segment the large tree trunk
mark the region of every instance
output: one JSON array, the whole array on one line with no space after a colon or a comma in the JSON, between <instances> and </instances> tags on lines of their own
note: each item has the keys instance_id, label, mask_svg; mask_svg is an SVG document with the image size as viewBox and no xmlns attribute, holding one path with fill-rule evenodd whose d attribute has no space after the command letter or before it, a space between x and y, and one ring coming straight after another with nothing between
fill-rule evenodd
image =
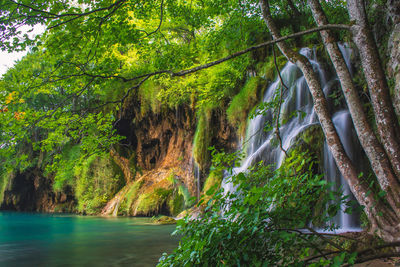
<instances>
[{"instance_id":1,"label":"large tree trunk","mask_svg":"<svg viewBox=\"0 0 400 267\"><path fill-rule=\"evenodd\" d=\"M318 79L308 59L292 50L283 42L277 44L281 51L290 61L295 63L302 71L305 77L313 98L314 106L315 111L318 117L326 138L327 144L333 156L340 171L345 178L358 202L365 207L364 211L368 217L374 229L377 229L386 240L399 239L400 226L398 223L398 218L394 212L383 204L382 201L376 199L369 189L366 183L359 179L357 172L351 161L347 155L339 138L330 116L326 99ZM280 33L271 16L269 9L269 4L267 0L260 0L260 4L263 14L264 19L274 39L280 38ZM381 216L376 216L383 211L386 212Z\"/></svg>"},{"instance_id":2,"label":"large tree trunk","mask_svg":"<svg viewBox=\"0 0 400 267\"><path fill-rule=\"evenodd\" d=\"M386 192L388 202L400 219L400 185L393 171L389 160L382 146L369 123L361 102L344 59L340 51L333 34L329 30L320 32L325 46L329 54L341 84L342 90L346 100L359 140L371 164L373 170L382 189ZM308 0L308 3L311 8L316 23L320 26L328 24L328 21L318 0Z\"/></svg>"},{"instance_id":3,"label":"large tree trunk","mask_svg":"<svg viewBox=\"0 0 400 267\"><path fill-rule=\"evenodd\" d=\"M353 36L353 40L360 52L362 66L368 86L379 135L397 178L400 182L400 127L398 123L390 96L390 92L385 74L381 62L376 44L369 28L364 2L363 0L348 0L348 9L350 17L353 22L351 29Z\"/></svg>"},{"instance_id":4,"label":"large tree trunk","mask_svg":"<svg viewBox=\"0 0 400 267\"><path fill-rule=\"evenodd\" d=\"M393 24L393 28L389 40L388 48L390 57L388 71L390 76L394 79L395 83L393 97L395 109L398 119L400 119L400 1L396 0L388 0L387 5L388 13L391 19Z\"/></svg>"}]
</instances>

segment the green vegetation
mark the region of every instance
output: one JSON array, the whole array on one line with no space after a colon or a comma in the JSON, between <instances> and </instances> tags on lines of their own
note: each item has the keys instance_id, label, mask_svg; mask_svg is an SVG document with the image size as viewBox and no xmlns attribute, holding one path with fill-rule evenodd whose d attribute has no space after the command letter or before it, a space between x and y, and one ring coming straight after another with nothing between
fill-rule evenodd
<instances>
[{"instance_id":1,"label":"green vegetation","mask_svg":"<svg viewBox=\"0 0 400 267\"><path fill-rule=\"evenodd\" d=\"M77 146L66 147L61 155L61 159L60 164L64 167L58 168L54 178L54 182L53 184L54 190L58 191L62 191L63 187L67 185L74 186L75 182L75 169L80 162L81 158L80 157L80 148L76 145Z\"/></svg>"},{"instance_id":2,"label":"green vegetation","mask_svg":"<svg viewBox=\"0 0 400 267\"><path fill-rule=\"evenodd\" d=\"M211 121L212 110L208 109L202 109L198 111L198 120L195 134L193 144L193 156L196 162L200 166L201 170L206 168L210 161L210 153L208 148L211 144L211 138L210 131L212 130L210 125Z\"/></svg>"},{"instance_id":3,"label":"green vegetation","mask_svg":"<svg viewBox=\"0 0 400 267\"><path fill-rule=\"evenodd\" d=\"M124 196L121 202L120 206L118 210L118 215L131 215L130 211L131 211L134 202L138 197L139 192L145 181L141 180L137 180L139 181L135 181L132 183L127 185L129 188L127 192Z\"/></svg>"},{"instance_id":4,"label":"green vegetation","mask_svg":"<svg viewBox=\"0 0 400 267\"><path fill-rule=\"evenodd\" d=\"M267 60L260 62L257 65L257 73L259 73L261 77L262 76L269 81L271 81L276 78L277 74L276 66L275 65L273 56L271 56L267 58ZM285 64L287 63L287 59L283 56L277 56L276 61L277 61L278 69L282 69Z\"/></svg>"},{"instance_id":5,"label":"green vegetation","mask_svg":"<svg viewBox=\"0 0 400 267\"><path fill-rule=\"evenodd\" d=\"M169 175L163 179L153 184L147 180L147 185L145 178L141 178L126 185L128 188L126 192L123 196L118 211L118 215L148 216L152 216L161 214L175 216L177 215L194 204L191 196L187 188L180 180L175 177L175 174L172 170Z\"/></svg>"},{"instance_id":6,"label":"green vegetation","mask_svg":"<svg viewBox=\"0 0 400 267\"><path fill-rule=\"evenodd\" d=\"M203 192L203 196L206 202L207 201L209 200L210 192L213 192L220 188L223 178L223 171L219 170L212 170L208 176L204 184L202 192Z\"/></svg>"},{"instance_id":7,"label":"green vegetation","mask_svg":"<svg viewBox=\"0 0 400 267\"><path fill-rule=\"evenodd\" d=\"M263 93L266 86L266 82L263 78L257 77L250 77L242 88L239 93L234 96L226 112L228 120L231 124L237 127L239 132L242 136L245 134L246 124L249 112L259 101L260 97Z\"/></svg>"},{"instance_id":8,"label":"green vegetation","mask_svg":"<svg viewBox=\"0 0 400 267\"><path fill-rule=\"evenodd\" d=\"M111 158L107 153L102 155L94 155L89 157L74 168L75 184L75 195L78 201L78 211L90 214L95 214L100 212L107 202L109 200L121 189L124 184L124 180L123 175L119 167L115 165Z\"/></svg>"},{"instance_id":9,"label":"green vegetation","mask_svg":"<svg viewBox=\"0 0 400 267\"><path fill-rule=\"evenodd\" d=\"M158 94L161 89L157 82L150 80L143 84L139 89L138 93L140 100L141 116L145 115L147 112L151 111L155 113L159 112L161 107L161 103L158 99Z\"/></svg>"},{"instance_id":10,"label":"green vegetation","mask_svg":"<svg viewBox=\"0 0 400 267\"><path fill-rule=\"evenodd\" d=\"M2 202L4 197L4 192L6 189L10 179L11 178L13 174L4 170L0 169L0 206Z\"/></svg>"},{"instance_id":11,"label":"green vegetation","mask_svg":"<svg viewBox=\"0 0 400 267\"><path fill-rule=\"evenodd\" d=\"M179 223L177 231L184 236L182 243L173 254L162 259L161 266L222 265L328 265L353 264L357 256L334 240L337 250L332 250L328 241L315 234L305 235L301 229L307 229L310 224L324 227L340 207L338 203L330 204L333 199L346 200L337 192L327 193L329 186L319 177L317 167L324 133L317 127L310 128L299 139L280 169L274 170L269 166L256 165L251 171L230 177L238 191L224 194L219 187L222 169L231 170L236 155L216 154L207 148L214 143L216 114L225 111L229 122L243 136L249 114L260 99L267 82L276 75L275 58L279 68L287 61L282 55L273 56L271 46L259 45L272 39L271 34L284 36L316 27L310 7L301 1L259 1L213 0L173 1L169 0L141 1L123 0L25 1L1 1L0 28L1 37L0 48L12 51L29 49L28 54L2 76L0 84L0 197L9 181L9 176L35 166L49 178L54 178L53 190L58 192L72 188L81 213L96 214L122 187L120 214L146 216L163 213L175 216L193 204L188 190L181 179L173 174L166 179L128 181L127 186L120 170L108 154L114 146L132 171L139 171L140 160L150 151L156 155L150 162L165 156L165 151L153 147L153 143L143 144L134 133L136 128L163 122L163 110L169 109L168 113L183 107L191 112L187 121L196 113L197 120L193 143L193 156L204 177L210 168L211 173L205 183L202 198L198 204L199 210L204 209L203 217L192 221L187 218ZM356 76L354 93L366 107L370 121L362 125L374 126L367 136L377 140L361 142L378 177L357 177L356 169L349 163L332 126L318 80L310 74L307 79L315 101L321 105L315 111L319 117L332 149L338 148L334 156L359 201L367 206L364 213L384 239L399 241L399 179L397 133L399 127L386 131L391 124L374 118L392 118L390 96L385 94L387 77L378 77L380 88L368 91L365 72ZM364 27L355 20L350 21L344 0L333 0L320 3L330 23L348 24L329 28L333 36L323 42L318 32L285 40L288 47L296 47L286 55L294 62L300 62L304 72L312 73L309 62L303 62L297 53L301 47L317 45L327 59L328 43L351 40L351 26ZM375 0L367 4L371 22L383 26L390 18L384 14L387 7L383 0ZM358 107L352 118L363 118L364 111L335 89L331 96L337 107ZM27 27L44 24L47 32L33 39L19 32L21 24ZM262 106L258 111L276 110L281 101L277 93L273 101ZM383 36L376 32L376 36L382 55L386 52L387 34ZM282 125L295 113L281 115L276 125ZM367 62L357 69L379 68L380 64L371 67ZM357 32L369 37L367 28ZM360 52L371 41L357 47ZM347 68L335 67L338 73Z\"/></svg>"},{"instance_id":12,"label":"green vegetation","mask_svg":"<svg viewBox=\"0 0 400 267\"><path fill-rule=\"evenodd\" d=\"M174 220L173 218L166 216L161 216L159 217L153 217L152 220L154 223L159 224L164 224L162 225L169 224L176 224L175 218Z\"/></svg>"},{"instance_id":13,"label":"green vegetation","mask_svg":"<svg viewBox=\"0 0 400 267\"><path fill-rule=\"evenodd\" d=\"M292 153L300 153L307 152L308 157L312 158L319 167L319 170L322 171L322 167L320 165L323 161L323 153L324 143L325 139L321 127L318 125L311 126L300 134L295 141L295 143L291 148L297 152Z\"/></svg>"},{"instance_id":14,"label":"green vegetation","mask_svg":"<svg viewBox=\"0 0 400 267\"><path fill-rule=\"evenodd\" d=\"M137 215L141 215L150 216L161 213L162 211L163 206L172 192L172 189L158 188L156 188L151 192L140 194L137 201L135 213Z\"/></svg>"},{"instance_id":15,"label":"green vegetation","mask_svg":"<svg viewBox=\"0 0 400 267\"><path fill-rule=\"evenodd\" d=\"M182 235L182 240L178 248L170 255L164 255L161 259L159 266L190 266L199 264L205 266L300 266L307 263L313 263L313 266L322 266L354 262L356 254L348 253L344 249L325 258L321 251L315 251L315 246L319 246L323 250L324 245L329 245L323 236L304 234L297 229L307 228L310 223L319 222L327 222L340 208L339 204L332 204L327 210L323 210L318 214L314 214L314 208L317 204L324 206L328 205L330 197L335 193L328 193L329 186L320 176L313 174L312 169L313 162L303 154L291 154L281 168L273 172L269 166L258 165L247 173L241 173L230 178L237 188L236 192L223 193L222 189L216 191L212 190L206 193L211 199L207 201L205 211L201 218L190 220L188 216L182 220L178 221L176 232ZM222 165L230 164L225 159L233 160L231 156L223 155L215 155ZM316 258L311 261L306 260L317 253Z\"/></svg>"}]
</instances>

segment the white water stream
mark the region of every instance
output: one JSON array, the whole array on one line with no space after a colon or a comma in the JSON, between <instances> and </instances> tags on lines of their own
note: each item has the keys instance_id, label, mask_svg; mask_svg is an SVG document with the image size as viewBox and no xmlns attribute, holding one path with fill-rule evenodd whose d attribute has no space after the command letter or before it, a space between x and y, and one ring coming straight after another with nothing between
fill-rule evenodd
<instances>
[{"instance_id":1,"label":"white water stream","mask_svg":"<svg viewBox=\"0 0 400 267\"><path fill-rule=\"evenodd\" d=\"M292 63L288 62L281 71L282 79L289 90L283 94L283 102L281 106L281 120L288 119L287 123L283 124L280 128L280 133L283 148L287 150L292 146L299 134L308 128L313 125L319 124L317 116L314 112L312 98L304 77L298 67ZM246 135L245 148L247 155L240 168L234 168L234 174L245 171L254 164L261 161L266 165L274 164L276 168L280 166L284 160L285 154L277 143L276 136L274 131L265 132L264 128L267 123L271 124L273 115L272 111L268 111L263 115L259 115L249 121ZM342 110L333 114L333 122L336 128L347 153L352 160L361 160L363 156L354 133L351 119L347 110ZM334 189L342 189L345 195L353 198L349 188L337 168L333 158L325 143L324 150L324 168L325 176L327 180L336 184ZM337 85L338 81L336 77L329 78L326 72L316 58L315 51L308 48L304 48L299 52L307 57L312 64L315 71L318 75L325 94L329 95L334 85ZM359 214L354 214L350 215L343 212L345 208L343 204L342 210L335 217L332 223L339 227L339 231L345 231L352 230L359 227ZM272 102L281 85L278 77L266 90L263 101L266 102ZM341 45L339 46L351 71L350 60L351 50ZM230 191L234 190L232 184L224 180L222 185L224 189ZM296 116L289 118L290 114L297 111L305 116Z\"/></svg>"}]
</instances>

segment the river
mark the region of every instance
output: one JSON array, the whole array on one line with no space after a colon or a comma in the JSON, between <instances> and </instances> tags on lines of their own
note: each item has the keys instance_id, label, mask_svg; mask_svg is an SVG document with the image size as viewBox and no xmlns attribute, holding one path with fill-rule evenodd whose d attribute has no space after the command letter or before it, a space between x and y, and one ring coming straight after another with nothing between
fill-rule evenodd
<instances>
[{"instance_id":1,"label":"river","mask_svg":"<svg viewBox=\"0 0 400 267\"><path fill-rule=\"evenodd\" d=\"M0 212L0 266L103 266L155 266L163 252L171 252L178 243L178 238L170 236L176 225L152 225L149 218L109 218L88 216L7 212Z\"/></svg>"}]
</instances>

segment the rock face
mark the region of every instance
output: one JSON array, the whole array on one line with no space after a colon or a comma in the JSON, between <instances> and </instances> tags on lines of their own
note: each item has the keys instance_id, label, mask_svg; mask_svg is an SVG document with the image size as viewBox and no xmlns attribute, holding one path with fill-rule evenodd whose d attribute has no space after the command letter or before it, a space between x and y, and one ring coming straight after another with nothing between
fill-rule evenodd
<instances>
[{"instance_id":1,"label":"rock face","mask_svg":"<svg viewBox=\"0 0 400 267\"><path fill-rule=\"evenodd\" d=\"M195 191L194 185L192 180L193 167L191 161L192 142L196 125L194 111L187 106L176 108L178 110L166 109L158 113L148 112L144 115L141 114L139 99L133 97L125 106L121 114L121 118L116 125L118 134L127 137L116 150L114 158L118 158L117 163L123 170L128 183L135 178L135 173L157 169L167 169L175 167L179 167L187 173L183 178L185 183L191 191ZM129 169L132 174L127 174Z\"/></svg>"},{"instance_id":2,"label":"rock face","mask_svg":"<svg viewBox=\"0 0 400 267\"><path fill-rule=\"evenodd\" d=\"M4 193L4 198L2 203L0 206L0 210L30 211L49 212L73 212L74 210L75 202L72 190L67 188L64 192L54 192L52 188L52 179L45 178L40 170L36 168L29 169L22 173L19 173L12 175L10 180Z\"/></svg>"},{"instance_id":3,"label":"rock face","mask_svg":"<svg viewBox=\"0 0 400 267\"><path fill-rule=\"evenodd\" d=\"M104 208L102 212L103 215L111 215L150 216L159 214L170 215L176 215L190 204L190 196L196 196L201 189L201 184L205 181L195 181L201 177L194 177L194 165L192 157L193 141L197 123L194 110L188 106L181 106L174 109L165 109L157 113L149 111L145 115L141 114L139 99L132 97L125 106L116 127L119 134L126 137L122 144L111 152L115 161L123 170L127 183ZM210 134L211 139L210 143L220 149L231 151L236 148L236 132L226 121L225 111L212 111Z\"/></svg>"},{"instance_id":4,"label":"rock face","mask_svg":"<svg viewBox=\"0 0 400 267\"><path fill-rule=\"evenodd\" d=\"M193 204L192 196L198 196L208 170L202 170L202 176L195 177L195 165L192 157L193 141L197 125L195 110L189 106L180 106L174 109L166 108L156 112L148 111L143 115L140 105L140 97L133 96L125 104L115 125L118 134L126 137L121 143L110 150L110 156L122 172L125 179L119 192L109 193L114 196L102 210L101 214L110 215L149 216L162 214L175 216L183 210ZM53 178L44 176L43 171L36 166L23 172L10 176L1 204L0 209L5 210L50 212L86 212L80 209L85 198L79 198L78 189L73 186L66 186L63 192L55 192L53 188ZM210 138L209 145L227 151L233 151L236 147L236 130L228 124L224 109L212 111L210 121L210 131L206 133ZM76 177L72 181L80 180Z\"/></svg>"}]
</instances>

